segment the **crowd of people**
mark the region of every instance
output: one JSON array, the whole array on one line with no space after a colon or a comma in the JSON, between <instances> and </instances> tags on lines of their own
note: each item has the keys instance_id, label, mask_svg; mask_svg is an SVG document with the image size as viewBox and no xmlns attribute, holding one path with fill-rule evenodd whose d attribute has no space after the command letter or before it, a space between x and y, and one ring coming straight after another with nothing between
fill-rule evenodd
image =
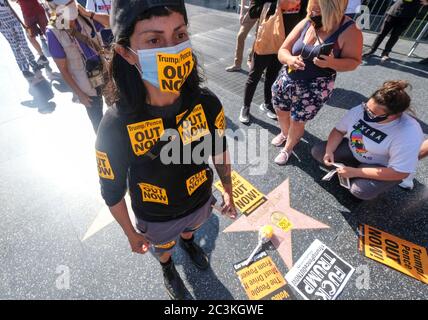
<instances>
[{"instance_id":1,"label":"crowd of people","mask_svg":"<svg viewBox=\"0 0 428 320\"><path fill-rule=\"evenodd\" d=\"M223 185L221 212L233 219L237 216L233 200L230 158L225 137L226 121L222 104L213 92L203 86L196 55L193 51L188 32L188 20L183 0L89 0L85 7L73 0L45 0L18 0L24 19L23 23L6 0L0 0L0 31L10 43L20 70L27 79L49 64L38 40L46 41L49 52L64 79L80 103L84 105L97 136L96 153L102 195L112 214L122 228L134 252L143 253L150 251L158 258L162 268L167 292L174 299L184 298L185 288L170 255L178 242L199 269L206 269L209 265L208 256L194 240L194 234L210 216L216 201L212 194L213 170L208 163L210 157ZM225 70L230 73L241 70L244 57L245 38L256 25L256 38L247 59L250 68L239 119L244 125L251 122L250 109L257 85L264 75L264 102L260 107L270 119L277 119L281 133L270 142L281 149L274 162L279 165L285 165L304 134L307 122L316 120L317 114L330 99L335 88L336 73L353 71L361 65L363 54L363 36L355 21L361 1L333 0L241 0L239 20L241 27L238 33L234 64ZM341 177L351 179L350 193L359 199L371 200L398 184L411 190L418 161L428 155L428 140L424 142L421 126L410 113L411 102L406 81L396 80L382 83L369 99L349 110L332 131L327 142L312 147L312 156L326 167L343 164L337 171ZM383 53L383 59L388 56L399 35L408 24L416 7L427 4L425 0L397 0L390 10L382 30L368 54L373 54L389 31L392 35ZM204 153L203 160L166 164L161 161L162 148L169 142L175 141L180 149L200 150L201 145L209 141L213 144L211 153ZM138 228L132 225L124 198L128 189ZM39 57L37 61L27 44L23 28ZM176 129L166 142L161 138ZM110 106L104 114L104 99Z\"/></svg>"}]
</instances>

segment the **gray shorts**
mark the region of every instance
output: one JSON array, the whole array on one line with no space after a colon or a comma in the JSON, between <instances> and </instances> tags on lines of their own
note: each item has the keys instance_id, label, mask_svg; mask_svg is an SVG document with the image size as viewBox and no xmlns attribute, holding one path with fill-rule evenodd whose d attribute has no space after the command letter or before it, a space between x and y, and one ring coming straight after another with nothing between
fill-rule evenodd
<instances>
[{"instance_id":1,"label":"gray shorts","mask_svg":"<svg viewBox=\"0 0 428 320\"><path fill-rule=\"evenodd\" d=\"M193 232L199 229L210 217L212 213L212 205L218 200L212 195L208 202L191 214L179 219L177 219L165 222L149 222L137 219L137 228L145 237L149 241L151 245L150 247L153 253L159 256L173 249L177 242L181 233L188 232Z\"/></svg>"}]
</instances>

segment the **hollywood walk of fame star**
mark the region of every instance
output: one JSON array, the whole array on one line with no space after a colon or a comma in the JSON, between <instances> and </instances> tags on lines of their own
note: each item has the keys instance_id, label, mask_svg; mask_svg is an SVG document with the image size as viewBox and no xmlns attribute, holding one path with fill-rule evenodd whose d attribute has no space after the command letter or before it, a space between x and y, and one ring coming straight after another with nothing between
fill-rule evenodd
<instances>
[{"instance_id":1,"label":"hollywood walk of fame star","mask_svg":"<svg viewBox=\"0 0 428 320\"><path fill-rule=\"evenodd\" d=\"M293 226L292 230L315 229L324 229L330 227L290 207L289 180L287 179L267 196L268 200L247 217L243 215L223 231L227 233L232 232L258 231L260 227L270 224L274 226L274 235L271 241L284 261L289 270L293 266L292 252L292 245L291 232L285 232L280 228L271 223L271 213L278 211L284 214Z\"/></svg>"}]
</instances>

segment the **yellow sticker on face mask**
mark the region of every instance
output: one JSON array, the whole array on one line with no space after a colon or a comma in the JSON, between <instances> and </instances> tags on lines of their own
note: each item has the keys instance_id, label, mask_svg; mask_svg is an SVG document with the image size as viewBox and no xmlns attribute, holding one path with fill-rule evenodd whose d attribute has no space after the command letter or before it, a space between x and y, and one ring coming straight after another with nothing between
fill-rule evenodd
<instances>
[{"instance_id":1,"label":"yellow sticker on face mask","mask_svg":"<svg viewBox=\"0 0 428 320\"><path fill-rule=\"evenodd\" d=\"M158 53L157 58L158 74L160 90L163 92L179 93L182 86L192 71L194 66L193 56L191 48L187 48L178 54L172 54Z\"/></svg>"},{"instance_id":2,"label":"yellow sticker on face mask","mask_svg":"<svg viewBox=\"0 0 428 320\"><path fill-rule=\"evenodd\" d=\"M107 154L99 151L96 151L96 155L98 171L100 177L105 179L114 180L114 174L109 161Z\"/></svg>"},{"instance_id":3,"label":"yellow sticker on face mask","mask_svg":"<svg viewBox=\"0 0 428 320\"><path fill-rule=\"evenodd\" d=\"M206 170L204 170L192 176L188 179L186 181L187 188L189 196L190 195L191 195L208 179L207 177Z\"/></svg>"},{"instance_id":4,"label":"yellow sticker on face mask","mask_svg":"<svg viewBox=\"0 0 428 320\"><path fill-rule=\"evenodd\" d=\"M169 201L168 202L168 197L166 191L166 189L160 187L145 183L139 183L139 186L142 192L142 197L144 202L151 202L160 203L168 205Z\"/></svg>"},{"instance_id":5,"label":"yellow sticker on face mask","mask_svg":"<svg viewBox=\"0 0 428 320\"><path fill-rule=\"evenodd\" d=\"M137 156L141 156L148 152L155 144L160 138L164 132L164 126L161 118L151 120L128 125L127 128L133 151Z\"/></svg>"},{"instance_id":6,"label":"yellow sticker on face mask","mask_svg":"<svg viewBox=\"0 0 428 320\"><path fill-rule=\"evenodd\" d=\"M187 118L183 121L182 125L179 126L178 130L184 145L190 144L191 142L199 140L202 137L210 134L210 133L206 117L203 108L201 104L198 104L194 109ZM177 124L185 114L181 114L176 117Z\"/></svg>"}]
</instances>

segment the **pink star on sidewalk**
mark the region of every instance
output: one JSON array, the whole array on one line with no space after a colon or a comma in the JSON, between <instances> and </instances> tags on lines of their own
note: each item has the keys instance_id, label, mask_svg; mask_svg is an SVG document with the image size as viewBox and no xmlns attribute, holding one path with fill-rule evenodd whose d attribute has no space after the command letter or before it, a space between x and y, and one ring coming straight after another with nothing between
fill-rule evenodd
<instances>
[{"instance_id":1,"label":"pink star on sidewalk","mask_svg":"<svg viewBox=\"0 0 428 320\"><path fill-rule=\"evenodd\" d=\"M260 227L269 224L274 227L274 235L271 241L279 253L289 270L293 266L292 251L292 245L291 232L292 230L315 229L324 229L330 227L290 207L289 184L289 180L287 179L267 196L268 200L247 217L243 215L236 221L224 230L224 232L233 232L258 231ZM280 228L274 225L271 221L271 213L278 211L284 214L293 226L291 231L285 232Z\"/></svg>"}]
</instances>

